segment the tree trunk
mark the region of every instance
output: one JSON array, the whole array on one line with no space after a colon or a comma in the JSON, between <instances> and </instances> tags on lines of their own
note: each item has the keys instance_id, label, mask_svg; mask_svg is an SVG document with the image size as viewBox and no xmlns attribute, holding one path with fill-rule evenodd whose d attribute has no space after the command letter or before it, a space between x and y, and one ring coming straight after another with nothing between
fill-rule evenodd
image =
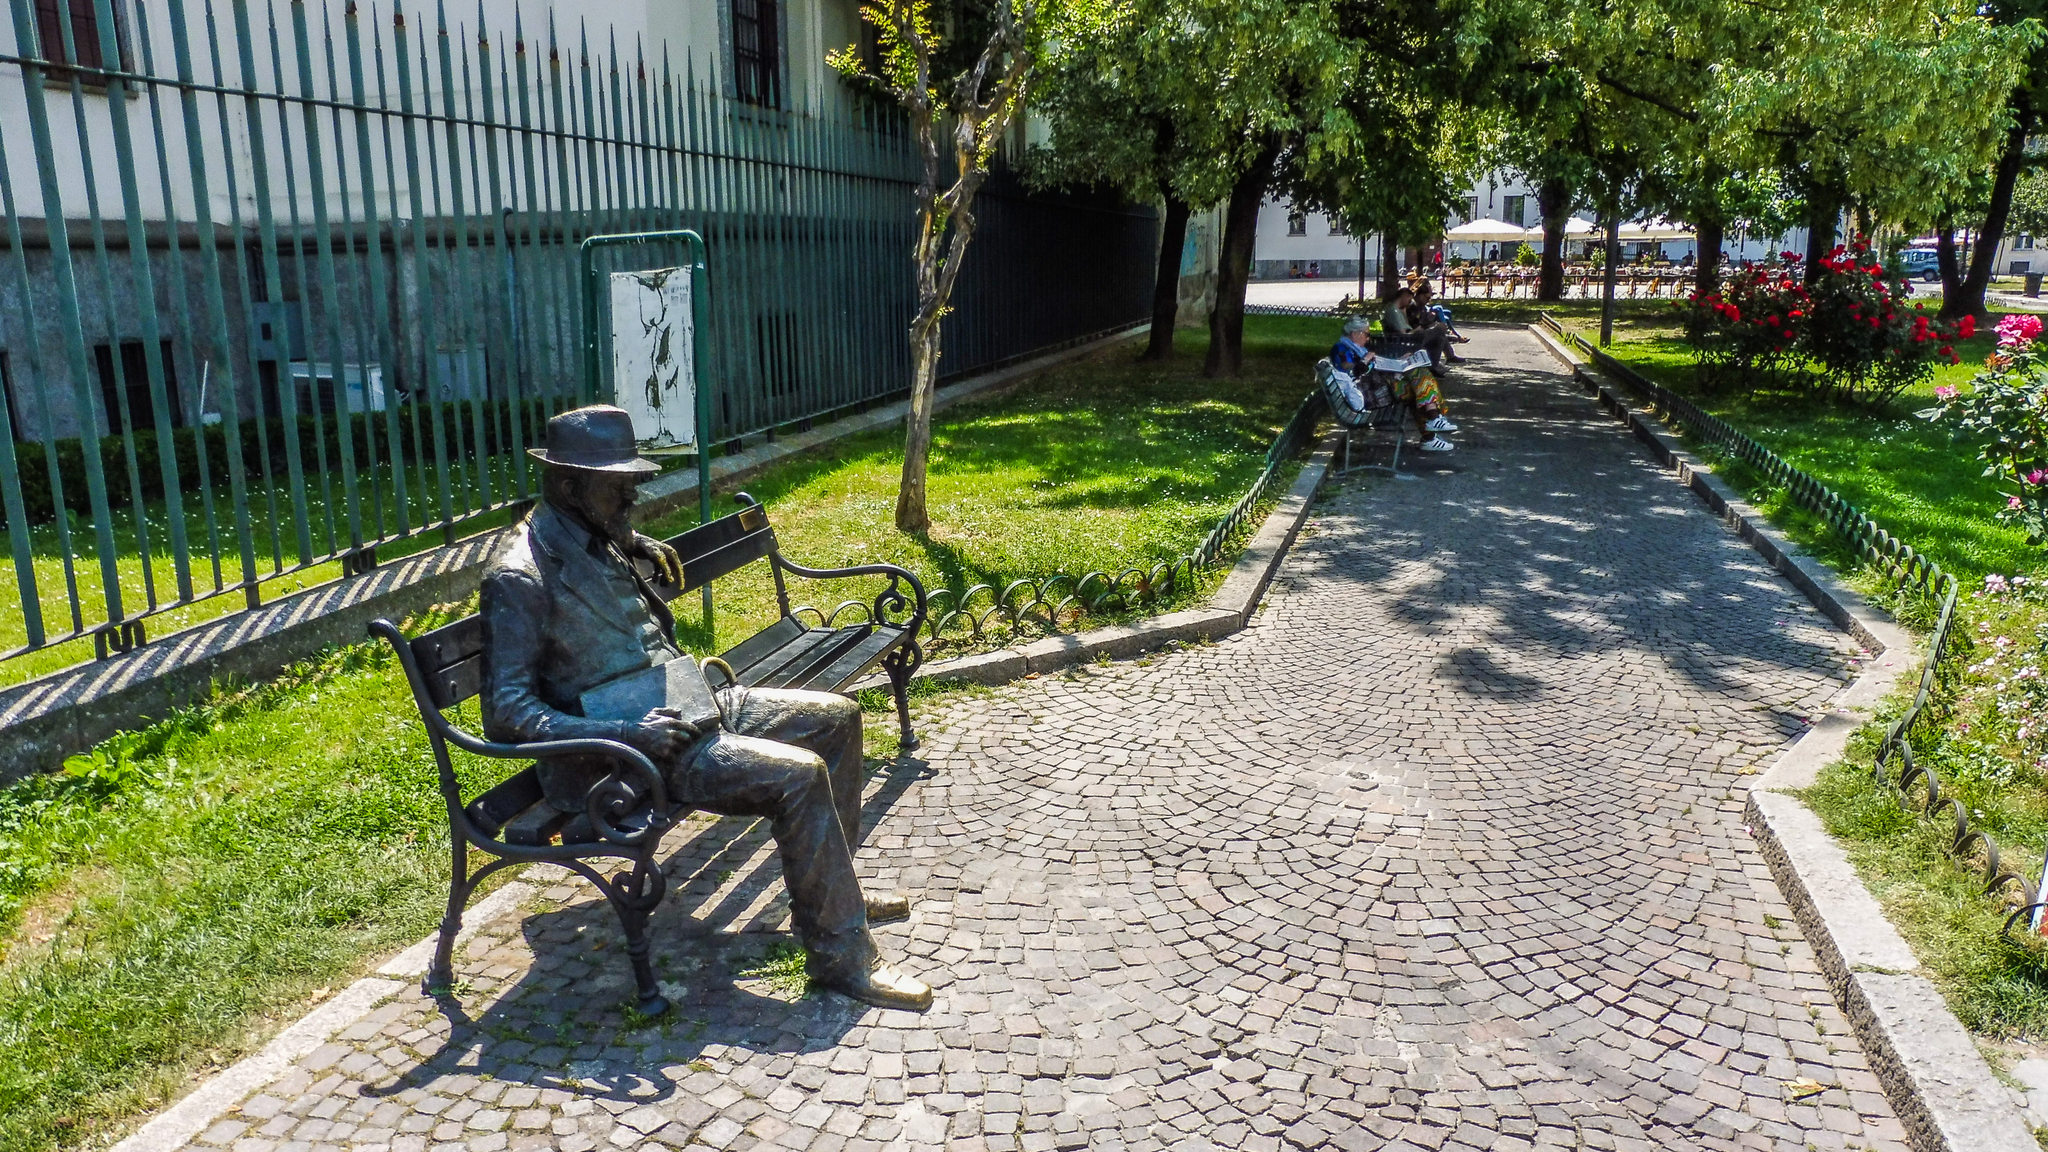
<instances>
[{"instance_id":1,"label":"tree trunk","mask_svg":"<svg viewBox=\"0 0 2048 1152\"><path fill-rule=\"evenodd\" d=\"M1805 264L1805 277L1808 282L1823 274L1824 263L1831 256L1836 245L1836 234L1840 205L1839 197L1833 189L1818 189L1809 196L1809 238Z\"/></svg>"},{"instance_id":2,"label":"tree trunk","mask_svg":"<svg viewBox=\"0 0 2048 1152\"><path fill-rule=\"evenodd\" d=\"M1988 319L1985 298L2001 238L2005 234L2015 183L2025 162L2026 140L2032 126L2032 110L2023 99L2016 99L2013 111L2015 119L1996 169L1987 212L1970 256L1968 272L1956 294L1945 296L1940 315L1945 319L1957 319L1965 314Z\"/></svg>"},{"instance_id":3,"label":"tree trunk","mask_svg":"<svg viewBox=\"0 0 2048 1152\"><path fill-rule=\"evenodd\" d=\"M1559 301L1564 296L1564 258L1565 228L1569 215L1571 197L1569 185L1562 178L1552 177L1543 181L1538 188L1538 198L1544 234L1544 246L1539 278L1538 299L1542 301Z\"/></svg>"},{"instance_id":4,"label":"tree trunk","mask_svg":"<svg viewBox=\"0 0 2048 1152\"><path fill-rule=\"evenodd\" d=\"M1236 376L1242 369L1242 340L1245 296L1255 244L1258 210L1266 192L1279 151L1278 140L1268 143L1234 184L1228 202L1215 305L1210 316L1210 343L1204 367L1204 377Z\"/></svg>"},{"instance_id":5,"label":"tree trunk","mask_svg":"<svg viewBox=\"0 0 2048 1152\"><path fill-rule=\"evenodd\" d=\"M1618 277L1618 266L1621 248L1618 234L1620 222L1618 213L1610 214L1605 223L1605 258L1604 263L1600 345L1605 348L1611 344Z\"/></svg>"},{"instance_id":6,"label":"tree trunk","mask_svg":"<svg viewBox=\"0 0 2048 1152\"><path fill-rule=\"evenodd\" d=\"M1165 193L1166 207L1156 274L1151 328L1147 350L1140 359L1158 361L1172 358L1181 266L1191 209L1189 204L1175 196L1170 190Z\"/></svg>"},{"instance_id":7,"label":"tree trunk","mask_svg":"<svg viewBox=\"0 0 2048 1152\"><path fill-rule=\"evenodd\" d=\"M1697 244L1699 252L1695 270L1695 292L1701 295L1713 293L1718 289L1721 253L1725 237L1725 223L1716 217L1697 221Z\"/></svg>"},{"instance_id":8,"label":"tree trunk","mask_svg":"<svg viewBox=\"0 0 2048 1152\"><path fill-rule=\"evenodd\" d=\"M1392 234L1383 232L1381 236L1378 283L1379 296L1383 300L1390 300L1400 287L1398 245Z\"/></svg>"},{"instance_id":9,"label":"tree trunk","mask_svg":"<svg viewBox=\"0 0 2048 1152\"><path fill-rule=\"evenodd\" d=\"M912 342L912 382L906 417L905 455L895 516L896 525L901 531L926 531L929 527L926 492L929 455L932 438L931 421L938 350L938 324L931 323L928 335L919 336L914 326Z\"/></svg>"},{"instance_id":10,"label":"tree trunk","mask_svg":"<svg viewBox=\"0 0 2048 1152\"><path fill-rule=\"evenodd\" d=\"M926 202L915 252L919 289L919 305L909 330L912 375L907 408L905 454L894 521L899 531L922 532L929 529L926 489L936 373L940 355L941 324L977 223L972 211L973 200L988 172L972 166L963 157L960 167L966 169L949 191ZM950 212L941 212L942 201L950 201Z\"/></svg>"},{"instance_id":11,"label":"tree trunk","mask_svg":"<svg viewBox=\"0 0 2048 1152\"><path fill-rule=\"evenodd\" d=\"M1959 297L1962 291L1962 273L1952 221L1944 218L1941 222L1936 234L1937 267L1942 285L1945 300Z\"/></svg>"}]
</instances>

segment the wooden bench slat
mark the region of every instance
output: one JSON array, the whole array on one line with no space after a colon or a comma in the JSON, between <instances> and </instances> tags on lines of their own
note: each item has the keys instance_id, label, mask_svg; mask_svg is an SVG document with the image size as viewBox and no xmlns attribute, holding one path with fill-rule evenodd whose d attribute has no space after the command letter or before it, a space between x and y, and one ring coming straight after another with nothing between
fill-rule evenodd
<instances>
[{"instance_id":1,"label":"wooden bench slat","mask_svg":"<svg viewBox=\"0 0 2048 1152\"><path fill-rule=\"evenodd\" d=\"M478 694L481 690L482 662L481 655L474 655L439 671L425 673L429 694L438 709L446 710Z\"/></svg>"},{"instance_id":2,"label":"wooden bench slat","mask_svg":"<svg viewBox=\"0 0 2048 1152\"><path fill-rule=\"evenodd\" d=\"M674 599L769 555L776 541L764 508L755 505L681 533L666 541L678 554L683 566L683 579L679 586L658 578L650 579L650 586L665 599Z\"/></svg>"},{"instance_id":3,"label":"wooden bench slat","mask_svg":"<svg viewBox=\"0 0 2048 1152\"><path fill-rule=\"evenodd\" d=\"M761 681L762 686L771 687L802 688L821 681L822 671L855 649L875 632L872 625L853 625L827 632L825 641L814 645L785 663L781 668Z\"/></svg>"},{"instance_id":4,"label":"wooden bench slat","mask_svg":"<svg viewBox=\"0 0 2048 1152\"><path fill-rule=\"evenodd\" d=\"M486 836L494 836L515 817L544 798L537 771L530 767L506 779L471 802L465 809L469 817Z\"/></svg>"},{"instance_id":5,"label":"wooden bench slat","mask_svg":"<svg viewBox=\"0 0 2048 1152\"><path fill-rule=\"evenodd\" d=\"M807 630L801 622L791 617L784 617L762 631L721 654L721 658L734 669L736 674L743 674L771 653L785 645Z\"/></svg>"},{"instance_id":6,"label":"wooden bench slat","mask_svg":"<svg viewBox=\"0 0 2048 1152\"><path fill-rule=\"evenodd\" d=\"M483 625L480 615L471 615L424 634L410 641L414 657L424 672L434 673L482 652Z\"/></svg>"},{"instance_id":7,"label":"wooden bench slat","mask_svg":"<svg viewBox=\"0 0 2048 1152\"><path fill-rule=\"evenodd\" d=\"M574 818L574 814L556 810L543 798L519 813L505 824L502 836L507 843L529 846L548 845L557 833Z\"/></svg>"},{"instance_id":8,"label":"wooden bench slat","mask_svg":"<svg viewBox=\"0 0 2048 1152\"><path fill-rule=\"evenodd\" d=\"M903 640L904 630L898 627L875 626L872 633L844 652L838 659L793 687L813 688L823 691L834 691L858 678Z\"/></svg>"},{"instance_id":9,"label":"wooden bench slat","mask_svg":"<svg viewBox=\"0 0 2048 1152\"><path fill-rule=\"evenodd\" d=\"M788 666L801 662L821 646L830 645L838 631L825 629L805 629L743 669L736 665L735 671L744 686L780 686L779 677Z\"/></svg>"}]
</instances>

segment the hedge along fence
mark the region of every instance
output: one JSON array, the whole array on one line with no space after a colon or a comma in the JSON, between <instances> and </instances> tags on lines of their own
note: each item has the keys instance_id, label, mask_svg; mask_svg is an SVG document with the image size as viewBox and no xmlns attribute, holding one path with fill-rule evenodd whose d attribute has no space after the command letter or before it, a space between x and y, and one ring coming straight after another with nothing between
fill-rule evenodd
<instances>
[{"instance_id":1,"label":"hedge along fence","mask_svg":"<svg viewBox=\"0 0 2048 1152\"><path fill-rule=\"evenodd\" d=\"M1196 585L1200 574L1216 565L1231 542L1245 530L1254 512L1269 494L1288 462L1298 456L1313 436L1326 407L1320 390L1308 394L1268 449L1262 472L1193 550L1174 560L1157 562L1148 568L1127 567L1114 574L1099 570L1077 576L1068 572L1014 580L1000 589L990 584L977 584L959 592L942 588L928 593L924 646L934 652L953 646L965 647L983 639L991 625L1015 627L1032 622L1055 632L1090 615L1139 611ZM874 620L874 604L848 599L829 611L813 606L798 607L791 615L811 617L826 626Z\"/></svg>"},{"instance_id":2,"label":"hedge along fence","mask_svg":"<svg viewBox=\"0 0 2048 1152\"><path fill-rule=\"evenodd\" d=\"M2048 904L2041 887L2003 863L1999 847L1989 834L1973 826L1968 808L1945 790L1936 772L1916 762L1911 738L1927 717L1948 655L1960 587L1953 575L1891 534L1815 478L1685 398L1646 378L1576 333L1568 333L1553 315L1544 313L1543 324L1562 338L1570 339L1604 371L1648 399L1670 421L1752 467L1819 516L1864 559L1898 582L1941 597L1941 606L1913 703L1887 729L1871 767L1874 782L1894 789L1902 805L1930 822L1951 822L1946 852L1959 867L1975 869L1975 854L1981 849L1983 894L1991 897L2010 887L2021 896L2021 906L2007 917L2001 930L2008 939L2016 939L2015 927ZM2036 943L2042 938L2028 931L2025 938ZM1901 766L1894 776L1889 769L1895 759Z\"/></svg>"},{"instance_id":3,"label":"hedge along fence","mask_svg":"<svg viewBox=\"0 0 2048 1152\"><path fill-rule=\"evenodd\" d=\"M74 438L16 444L25 513L31 525L50 523L55 517L49 462L54 455L68 511L89 515L83 440ZM514 402L496 401L478 404L451 401L440 404L443 427L460 426L482 440L483 451L449 461L450 468L490 467L508 488L517 484L510 470L528 468L508 430ZM355 460L367 458L371 437L385 469L394 451L408 469L429 469L423 476L433 479L434 445L415 426L403 428L394 449L381 413L351 413L347 422ZM206 470L214 482L226 484L232 459L224 424L174 429L169 438L177 457L177 474L190 480L200 473L199 439L204 436ZM308 463L308 479L339 481L341 421L335 413L318 421L309 414L295 419L299 454ZM136 484L108 484L106 497L110 508L132 508L139 488L143 501L161 500L164 496L160 460L164 437L152 429L133 433L137 465ZM286 450L288 422L281 418L241 421L240 439L243 473L252 481L268 473L263 456L281 460ZM126 434L96 438L106 475L125 475ZM550 414L544 401L521 402L518 418L531 428ZM414 501L436 500L437 487L429 481L412 492ZM0 528L12 529L0 509ZM518 490L531 491L530 481Z\"/></svg>"}]
</instances>

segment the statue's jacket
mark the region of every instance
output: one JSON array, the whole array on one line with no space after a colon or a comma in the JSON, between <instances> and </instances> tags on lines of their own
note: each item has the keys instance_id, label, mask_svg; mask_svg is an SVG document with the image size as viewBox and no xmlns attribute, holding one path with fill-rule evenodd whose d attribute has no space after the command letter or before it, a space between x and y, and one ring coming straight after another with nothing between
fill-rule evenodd
<instances>
[{"instance_id":1,"label":"statue's jacket","mask_svg":"<svg viewBox=\"0 0 2048 1152\"><path fill-rule=\"evenodd\" d=\"M577 702L582 693L614 679L679 657L671 612L617 548L544 501L501 544L486 567L481 584L483 667L481 703L484 734L495 741L522 742L582 738L620 739L631 722L584 718ZM590 788L616 766L613 761L586 757L544 759L539 765L541 782L551 802L563 810L580 811Z\"/></svg>"}]
</instances>

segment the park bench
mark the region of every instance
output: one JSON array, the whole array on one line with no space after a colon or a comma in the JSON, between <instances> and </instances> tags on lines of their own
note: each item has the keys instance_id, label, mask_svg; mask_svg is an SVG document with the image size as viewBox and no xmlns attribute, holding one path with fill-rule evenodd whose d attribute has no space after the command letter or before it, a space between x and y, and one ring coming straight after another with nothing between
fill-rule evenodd
<instances>
[{"instance_id":1,"label":"park bench","mask_svg":"<svg viewBox=\"0 0 2048 1152\"><path fill-rule=\"evenodd\" d=\"M1334 420L1344 431L1343 456L1336 474L1342 476L1354 470L1350 463L1353 441L1359 432L1391 431L1393 435L1393 454L1391 465L1359 465L1358 471L1384 471L1396 478L1414 478L1399 471L1401 451L1405 440L1404 422L1413 415L1413 405L1396 397L1391 381L1373 379L1383 373L1368 373L1365 379L1354 380L1365 402L1363 406L1354 405L1336 380L1337 373L1331 359L1318 360L1314 370L1316 386L1323 396ZM1367 348L1378 354L1399 357L1420 350L1420 340L1382 335L1368 339ZM1419 435L1424 431L1417 417L1414 421Z\"/></svg>"},{"instance_id":2,"label":"park bench","mask_svg":"<svg viewBox=\"0 0 2048 1152\"><path fill-rule=\"evenodd\" d=\"M642 752L616 741L587 739L511 744L488 741L453 724L446 713L478 695L482 687L482 619L472 615L410 639L388 619L373 621L369 632L391 644L409 683L435 759L450 821L452 864L448 904L426 986L443 989L452 983L452 948L469 898L483 878L508 865L530 862L554 863L587 878L607 897L620 919L644 1015L666 1011L648 956L647 921L667 890L656 856L663 835L686 811L669 800L660 771ZM905 748L916 747L906 699L910 677L923 660L916 637L927 613L924 588L912 573L887 563L812 570L784 559L764 507L742 492L741 510L668 539L683 563L681 584L650 577L652 589L670 601L757 561L770 563L781 618L706 666L747 686L840 691L880 666L889 678ZM565 755L604 757L617 767L593 790L583 813L565 813L547 803L533 763L473 798L465 799L449 755L450 746L479 756L520 762ZM868 576L888 577L888 584L870 601L846 601L830 612L791 607L785 574L817 579ZM630 868L604 877L592 863L603 858L625 861ZM471 847L495 857L472 875L467 867Z\"/></svg>"}]
</instances>

